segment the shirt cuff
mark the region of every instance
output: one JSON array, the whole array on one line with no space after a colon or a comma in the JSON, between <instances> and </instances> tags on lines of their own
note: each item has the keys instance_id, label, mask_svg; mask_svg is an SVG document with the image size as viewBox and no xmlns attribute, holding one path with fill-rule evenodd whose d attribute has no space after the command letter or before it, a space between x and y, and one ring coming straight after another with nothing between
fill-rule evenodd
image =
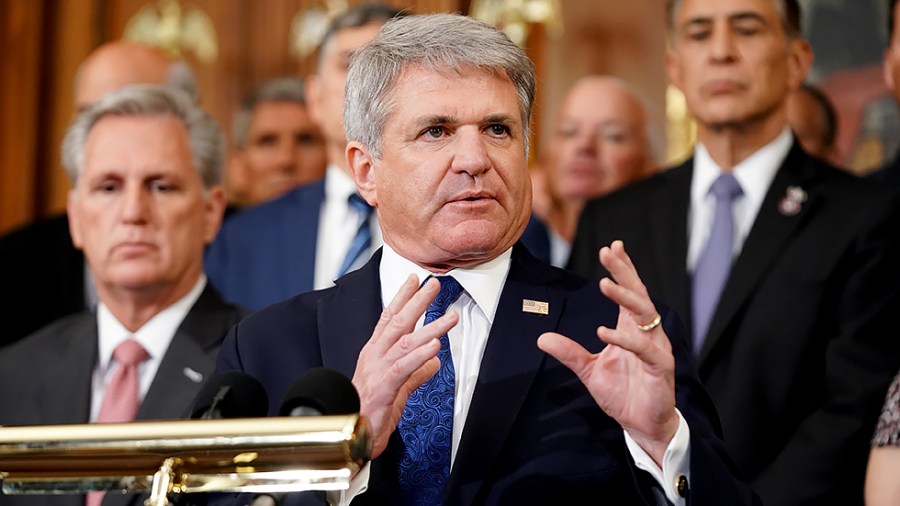
<instances>
[{"instance_id":1,"label":"shirt cuff","mask_svg":"<svg viewBox=\"0 0 900 506\"><path fill-rule=\"evenodd\" d=\"M326 491L326 499L329 505L338 506L348 506L355 497L367 490L368 486L368 481L370 474L370 462L367 462L353 478L351 478L348 489L344 490L330 491Z\"/></svg>"},{"instance_id":2,"label":"shirt cuff","mask_svg":"<svg viewBox=\"0 0 900 506\"><path fill-rule=\"evenodd\" d=\"M627 447L638 468L649 473L660 485L668 500L676 506L682 506L686 504L685 490L690 481L690 431L687 423L676 407L676 413L679 420L677 431L668 445L664 454L662 470L652 459L633 439L625 430L624 434Z\"/></svg>"}]
</instances>

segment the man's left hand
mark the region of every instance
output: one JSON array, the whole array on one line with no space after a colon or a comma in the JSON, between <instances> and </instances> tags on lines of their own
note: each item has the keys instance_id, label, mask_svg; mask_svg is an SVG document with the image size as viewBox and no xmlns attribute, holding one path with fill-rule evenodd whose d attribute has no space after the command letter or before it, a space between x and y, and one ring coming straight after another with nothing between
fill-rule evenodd
<instances>
[{"instance_id":1,"label":"man's left hand","mask_svg":"<svg viewBox=\"0 0 900 506\"><path fill-rule=\"evenodd\" d=\"M538 346L572 370L584 384L600 407L621 425L660 467L667 447L677 430L679 422L675 407L675 364L670 341L661 325L652 325L660 317L621 241L614 241L611 246L602 248L599 253L600 261L614 279L604 278L599 283L601 292L620 306L616 328L598 327L597 334L607 345L598 353L592 354L579 344L558 333L544 333L538 340Z\"/></svg>"}]
</instances>

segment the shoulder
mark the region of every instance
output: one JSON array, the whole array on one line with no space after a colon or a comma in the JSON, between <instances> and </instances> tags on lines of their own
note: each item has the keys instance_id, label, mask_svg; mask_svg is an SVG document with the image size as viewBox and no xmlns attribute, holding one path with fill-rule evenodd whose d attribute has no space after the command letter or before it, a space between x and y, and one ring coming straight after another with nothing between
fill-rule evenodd
<instances>
[{"instance_id":1,"label":"shoulder","mask_svg":"<svg viewBox=\"0 0 900 506\"><path fill-rule=\"evenodd\" d=\"M622 211L629 212L644 209L652 208L654 203L659 201L658 196L664 195L670 199L672 192L680 192L688 195L692 173L692 160L689 160L678 166L662 169L657 173L646 178L625 186L608 194L589 201L585 208L585 214L595 214Z\"/></svg>"},{"instance_id":2,"label":"shoulder","mask_svg":"<svg viewBox=\"0 0 900 506\"><path fill-rule=\"evenodd\" d=\"M324 187L324 178L308 184L299 186L284 195L273 200L235 212L224 221L222 228L222 232L226 233L234 231L247 231L258 232L272 227L278 218L306 219L305 215L298 215L296 211L311 206L317 208L325 198Z\"/></svg>"},{"instance_id":3,"label":"shoulder","mask_svg":"<svg viewBox=\"0 0 900 506\"><path fill-rule=\"evenodd\" d=\"M65 346L69 346L73 340L86 338L86 333L96 333L96 317L94 311L84 311L75 314L69 315L54 321L16 342L7 346L0 348L0 364L4 364L0 369L7 365L21 364L20 358L27 357L25 364L31 366L43 356L58 353Z\"/></svg>"}]
</instances>

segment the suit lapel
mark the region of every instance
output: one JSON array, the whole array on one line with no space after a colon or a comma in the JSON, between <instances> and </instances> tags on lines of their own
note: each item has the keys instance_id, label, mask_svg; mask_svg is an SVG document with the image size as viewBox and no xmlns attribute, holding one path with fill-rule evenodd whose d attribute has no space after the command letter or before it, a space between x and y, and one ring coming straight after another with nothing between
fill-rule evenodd
<instances>
[{"instance_id":1,"label":"suit lapel","mask_svg":"<svg viewBox=\"0 0 900 506\"><path fill-rule=\"evenodd\" d=\"M796 231L816 209L820 197L814 185L816 177L816 168L811 158L802 152L796 141L771 184L739 256L735 261L713 318L699 358L700 368L722 339L728 326L763 279L772 264L794 236ZM801 205L798 214L789 215L781 212L780 203L791 186L801 188L806 192L806 201Z\"/></svg>"},{"instance_id":2,"label":"suit lapel","mask_svg":"<svg viewBox=\"0 0 900 506\"><path fill-rule=\"evenodd\" d=\"M365 266L344 276L337 281L336 290L331 296L322 299L318 308L319 339L323 365L341 372L350 379L354 374L359 353L370 337L382 312L381 291L379 272L381 249L379 249Z\"/></svg>"},{"instance_id":3,"label":"suit lapel","mask_svg":"<svg viewBox=\"0 0 900 506\"><path fill-rule=\"evenodd\" d=\"M513 251L511 268L500 298L496 314L482 360L478 379L451 473L445 504L468 504L477 490L461 491L462 484L477 483L488 476L546 355L535 344L540 333L556 329L565 303L564 295L548 286L558 274L533 258L519 243ZM544 315L523 311L523 303L525 299L549 303L549 314Z\"/></svg>"},{"instance_id":4,"label":"suit lapel","mask_svg":"<svg viewBox=\"0 0 900 506\"><path fill-rule=\"evenodd\" d=\"M53 363L48 363L45 370L40 400L41 420L42 424L88 423L91 401L91 389L93 369L97 361L98 335L96 313L90 311L74 323L62 339L53 358Z\"/></svg>"},{"instance_id":5,"label":"suit lapel","mask_svg":"<svg viewBox=\"0 0 900 506\"><path fill-rule=\"evenodd\" d=\"M208 283L197 301L188 313L176 332L167 350L151 385L136 415L136 419L172 419L183 418L189 415L189 409L204 380L212 373L215 363L215 350L230 326L235 322L235 318L229 318L227 313L234 310L223 301Z\"/></svg>"}]
</instances>

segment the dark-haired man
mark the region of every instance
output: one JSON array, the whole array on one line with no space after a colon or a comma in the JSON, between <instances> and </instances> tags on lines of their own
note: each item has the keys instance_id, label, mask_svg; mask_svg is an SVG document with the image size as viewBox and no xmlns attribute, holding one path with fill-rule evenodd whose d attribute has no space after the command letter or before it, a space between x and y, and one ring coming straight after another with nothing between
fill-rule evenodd
<instances>
[{"instance_id":1,"label":"dark-haired man","mask_svg":"<svg viewBox=\"0 0 900 506\"><path fill-rule=\"evenodd\" d=\"M622 238L651 293L675 307L691 331L699 375L717 405L729 451L767 505L862 504L862 486L869 440L887 387L898 367L898 340L890 333L899 310L900 258L898 205L892 193L810 157L797 143L786 124L786 96L801 85L811 62L811 50L800 34L798 3L793 0L677 0L669 2L670 51L667 62L670 79L682 90L698 123L698 143L693 158L682 165L587 205L579 225L570 265L582 273L597 275L602 271L593 259L597 246Z\"/></svg>"}]
</instances>

